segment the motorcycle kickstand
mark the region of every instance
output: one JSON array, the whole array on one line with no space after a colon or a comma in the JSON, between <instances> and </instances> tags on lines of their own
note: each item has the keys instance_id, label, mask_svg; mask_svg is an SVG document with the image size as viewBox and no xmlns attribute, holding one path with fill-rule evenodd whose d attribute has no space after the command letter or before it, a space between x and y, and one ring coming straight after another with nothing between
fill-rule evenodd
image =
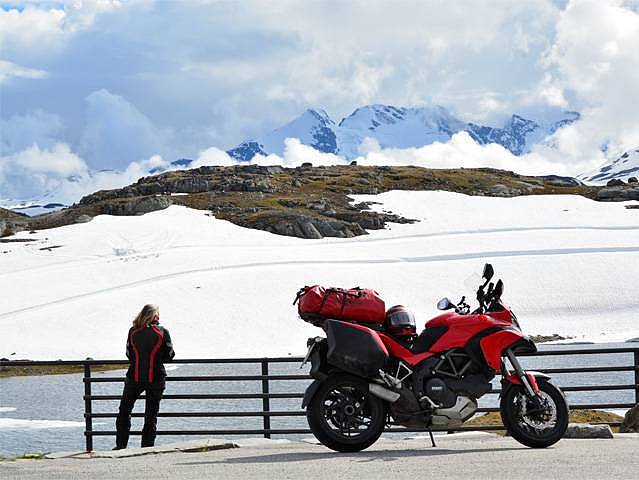
<instances>
[{"instance_id":1,"label":"motorcycle kickstand","mask_svg":"<svg viewBox=\"0 0 639 480\"><path fill-rule=\"evenodd\" d=\"M428 430L430 438L432 445L432 447L436 447L436 445L433 434L431 429L429 428Z\"/></svg>"}]
</instances>

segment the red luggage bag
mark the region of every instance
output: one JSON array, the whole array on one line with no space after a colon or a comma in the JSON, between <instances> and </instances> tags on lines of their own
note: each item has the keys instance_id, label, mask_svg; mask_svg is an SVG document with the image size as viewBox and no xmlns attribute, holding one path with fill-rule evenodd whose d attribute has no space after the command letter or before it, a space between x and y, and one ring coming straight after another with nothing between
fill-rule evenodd
<instances>
[{"instance_id":1,"label":"red luggage bag","mask_svg":"<svg viewBox=\"0 0 639 480\"><path fill-rule=\"evenodd\" d=\"M298 304L298 312L301 318L308 321L327 319L347 320L375 324L382 324L385 319L385 303L373 289L362 289L358 287L346 290L338 288L326 288L319 285L308 287L307 285L298 292L296 300Z\"/></svg>"}]
</instances>

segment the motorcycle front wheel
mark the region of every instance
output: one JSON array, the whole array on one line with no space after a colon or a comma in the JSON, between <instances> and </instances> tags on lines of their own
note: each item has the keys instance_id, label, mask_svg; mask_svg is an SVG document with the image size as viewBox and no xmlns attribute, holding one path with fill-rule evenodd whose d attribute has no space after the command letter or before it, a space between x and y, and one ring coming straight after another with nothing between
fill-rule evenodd
<instances>
[{"instance_id":1,"label":"motorcycle front wheel","mask_svg":"<svg viewBox=\"0 0 639 480\"><path fill-rule=\"evenodd\" d=\"M559 388L545 380L540 380L538 384L541 394L541 409L536 407L527 395L523 385L514 385L509 387L502 396L500 408L502 420L508 432L514 439L527 446L534 448L545 448L559 441L567 430L569 414L567 403L563 394Z\"/></svg>"},{"instance_id":2,"label":"motorcycle front wheel","mask_svg":"<svg viewBox=\"0 0 639 480\"><path fill-rule=\"evenodd\" d=\"M328 378L321 385L308 406L307 411L307 418L310 429L316 438L324 445L333 450L343 452L355 452L363 450L373 444L380 437L386 422L386 409L383 400L369 393L368 383L356 377L345 375L336 375Z\"/></svg>"}]
</instances>

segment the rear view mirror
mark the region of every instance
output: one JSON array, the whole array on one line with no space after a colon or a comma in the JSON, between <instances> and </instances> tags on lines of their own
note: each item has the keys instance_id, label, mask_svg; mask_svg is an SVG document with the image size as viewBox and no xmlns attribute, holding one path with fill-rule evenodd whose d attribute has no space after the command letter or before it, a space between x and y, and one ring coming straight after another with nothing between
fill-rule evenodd
<instances>
[{"instance_id":1,"label":"rear view mirror","mask_svg":"<svg viewBox=\"0 0 639 480\"><path fill-rule=\"evenodd\" d=\"M438 302L437 307L440 310L447 310L454 307L454 306L450 301L448 298L444 297Z\"/></svg>"},{"instance_id":2,"label":"rear view mirror","mask_svg":"<svg viewBox=\"0 0 639 480\"><path fill-rule=\"evenodd\" d=\"M496 299L500 299L503 293L503 284L502 280L499 280L495 286L493 292L493 297Z\"/></svg>"},{"instance_id":3,"label":"rear view mirror","mask_svg":"<svg viewBox=\"0 0 639 480\"><path fill-rule=\"evenodd\" d=\"M492 278L494 274L494 270L491 264L487 263L486 263L484 267L483 273L482 276L486 281L488 281Z\"/></svg>"}]
</instances>

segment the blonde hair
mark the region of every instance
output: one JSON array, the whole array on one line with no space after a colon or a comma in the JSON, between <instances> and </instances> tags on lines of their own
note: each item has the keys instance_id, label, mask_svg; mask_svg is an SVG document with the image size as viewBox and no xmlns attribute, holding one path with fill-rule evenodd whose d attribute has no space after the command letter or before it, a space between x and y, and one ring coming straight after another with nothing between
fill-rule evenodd
<instances>
[{"instance_id":1,"label":"blonde hair","mask_svg":"<svg viewBox=\"0 0 639 480\"><path fill-rule=\"evenodd\" d=\"M159 309L156 305L146 304L135 318L133 322L133 326L137 329L143 328L148 325L152 323L157 316L159 319Z\"/></svg>"}]
</instances>

